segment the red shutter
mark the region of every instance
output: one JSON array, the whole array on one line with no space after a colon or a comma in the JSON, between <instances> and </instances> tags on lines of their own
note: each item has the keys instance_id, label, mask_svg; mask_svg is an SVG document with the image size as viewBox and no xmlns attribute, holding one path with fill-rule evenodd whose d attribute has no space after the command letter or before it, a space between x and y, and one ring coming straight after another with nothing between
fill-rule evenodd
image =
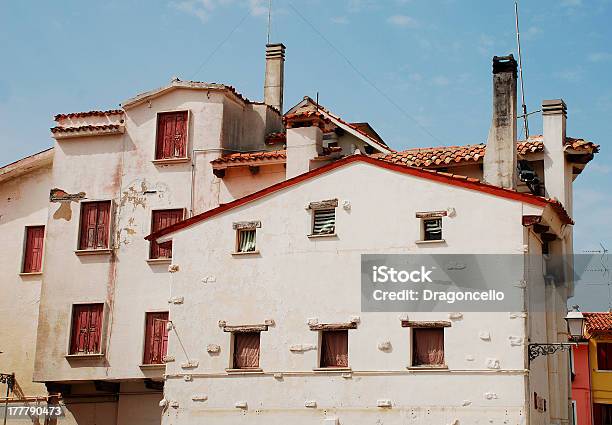
<instances>
[{"instance_id":1,"label":"red shutter","mask_svg":"<svg viewBox=\"0 0 612 425\"><path fill-rule=\"evenodd\" d=\"M163 113L158 115L156 149L156 159L181 158L186 158L187 124L188 115L187 111Z\"/></svg>"},{"instance_id":2,"label":"red shutter","mask_svg":"<svg viewBox=\"0 0 612 425\"><path fill-rule=\"evenodd\" d=\"M167 352L168 334L167 330L168 314L167 312L161 312L157 313L147 313L146 318L145 341L145 346L143 364L163 364L163 359Z\"/></svg>"},{"instance_id":3,"label":"red shutter","mask_svg":"<svg viewBox=\"0 0 612 425\"><path fill-rule=\"evenodd\" d=\"M33 273L40 272L42 268L42 259L44 240L44 226L32 226L30 227L26 227L26 238L25 253L23 267L23 273Z\"/></svg>"},{"instance_id":4,"label":"red shutter","mask_svg":"<svg viewBox=\"0 0 612 425\"><path fill-rule=\"evenodd\" d=\"M109 228L110 208L111 204L109 200L104 202L98 202L98 217L96 225L96 248L108 248Z\"/></svg>"},{"instance_id":5,"label":"red shutter","mask_svg":"<svg viewBox=\"0 0 612 425\"><path fill-rule=\"evenodd\" d=\"M321 348L320 367L348 367L348 330L338 330L336 331L323 331L321 339Z\"/></svg>"},{"instance_id":6,"label":"red shutter","mask_svg":"<svg viewBox=\"0 0 612 425\"><path fill-rule=\"evenodd\" d=\"M260 346L260 332L247 332L241 333L234 333L234 356L233 367L238 369L251 368L259 368Z\"/></svg>"},{"instance_id":7,"label":"red shutter","mask_svg":"<svg viewBox=\"0 0 612 425\"><path fill-rule=\"evenodd\" d=\"M110 209L111 205L111 201L101 201L97 202L87 202L82 204L81 221L81 229L79 249L83 250L104 249L109 248Z\"/></svg>"},{"instance_id":8,"label":"red shutter","mask_svg":"<svg viewBox=\"0 0 612 425\"><path fill-rule=\"evenodd\" d=\"M183 218L183 209L174 209L172 210L161 210L152 212L152 224L151 228L153 233L154 232L161 230L182 220ZM166 258L172 258L172 241L168 241L160 244L151 241L150 256L151 259Z\"/></svg>"},{"instance_id":9,"label":"red shutter","mask_svg":"<svg viewBox=\"0 0 612 425\"><path fill-rule=\"evenodd\" d=\"M100 346L101 340L103 304L80 304L73 307L72 331L71 335L70 354L89 354L101 352Z\"/></svg>"}]
</instances>

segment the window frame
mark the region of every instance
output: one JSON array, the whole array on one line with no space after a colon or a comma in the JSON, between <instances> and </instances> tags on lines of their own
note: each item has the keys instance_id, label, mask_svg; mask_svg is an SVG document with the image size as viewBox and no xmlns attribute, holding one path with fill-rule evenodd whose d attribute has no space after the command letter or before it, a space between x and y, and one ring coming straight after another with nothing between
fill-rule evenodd
<instances>
[{"instance_id":1,"label":"window frame","mask_svg":"<svg viewBox=\"0 0 612 425\"><path fill-rule=\"evenodd\" d=\"M337 216L338 200L339 199L335 198L321 201L311 202L307 205L306 210L309 210L310 214L310 223L307 236L310 238L331 237L337 237L338 214ZM315 233L316 214L327 210L333 211L334 215L333 228L333 232L329 233Z\"/></svg>"},{"instance_id":2,"label":"window frame","mask_svg":"<svg viewBox=\"0 0 612 425\"><path fill-rule=\"evenodd\" d=\"M66 351L65 358L91 358L93 357L97 358L105 356L106 341L106 331L107 309L106 303L102 301L93 300L91 301L74 302L69 305L69 321ZM73 344L73 328L75 325L75 307L85 305L101 305L100 333L99 352L95 353L71 353Z\"/></svg>"},{"instance_id":3,"label":"window frame","mask_svg":"<svg viewBox=\"0 0 612 425\"><path fill-rule=\"evenodd\" d=\"M161 208L159 209L152 209L150 216L150 232L153 233L154 231L154 223L155 213L159 212L170 211L180 211L181 215L180 221L185 220L186 214L186 208ZM154 241L150 241L148 250L147 261L152 263L159 262L171 262L173 256L167 257L153 257L152 252L155 244L161 245ZM168 241L168 242L172 244L172 241ZM172 246L171 251L172 253Z\"/></svg>"},{"instance_id":4,"label":"window frame","mask_svg":"<svg viewBox=\"0 0 612 425\"><path fill-rule=\"evenodd\" d=\"M29 275L38 275L43 273L44 265L45 242L46 236L46 225L26 225L24 228L24 233L22 247L22 255L20 271L20 275L26 276ZM43 228L42 243L40 257L41 255L40 261L39 270L33 271L26 271L26 267L28 256L28 238L30 229L34 229L35 228Z\"/></svg>"},{"instance_id":5,"label":"window frame","mask_svg":"<svg viewBox=\"0 0 612 425\"><path fill-rule=\"evenodd\" d=\"M190 147L191 115L191 109L181 109L179 110L164 110L156 112L154 145L153 163L167 164L170 163L178 163L185 162L190 160ZM186 121L185 150L185 157L167 157L169 158L158 157L158 144L159 122L160 116L168 114L172 114L185 113L187 114Z\"/></svg>"},{"instance_id":6,"label":"window frame","mask_svg":"<svg viewBox=\"0 0 612 425\"><path fill-rule=\"evenodd\" d=\"M596 344L596 355L597 367L597 371L612 371L612 341L597 341ZM610 349L610 358L606 360L609 364L609 368L605 369L601 367L600 362L599 349L600 345L605 345L609 347Z\"/></svg>"},{"instance_id":7,"label":"window frame","mask_svg":"<svg viewBox=\"0 0 612 425\"><path fill-rule=\"evenodd\" d=\"M350 362L349 339L349 329L347 328L345 329L323 329L318 332L318 343L319 351L318 349L317 369L322 370L346 370L350 369ZM343 333L346 337L346 352L347 362L346 366L330 365L323 365L324 349L323 345L325 336L323 335L327 333Z\"/></svg>"},{"instance_id":8,"label":"window frame","mask_svg":"<svg viewBox=\"0 0 612 425\"><path fill-rule=\"evenodd\" d=\"M443 222L442 217L433 217L429 218L421 218L421 241L426 242L439 242L444 241L443 232ZM435 221L439 222L440 232L440 238L428 238L427 226L427 222L432 222L430 221Z\"/></svg>"},{"instance_id":9,"label":"window frame","mask_svg":"<svg viewBox=\"0 0 612 425\"><path fill-rule=\"evenodd\" d=\"M410 346L410 364L409 368L424 369L431 368L440 369L444 369L448 368L446 361L446 332L444 331L447 326L413 326L410 330L409 336ZM418 332L424 330L440 330L442 333L442 341L443 359L443 363L439 365L437 364L415 364L416 358L415 360L416 338Z\"/></svg>"},{"instance_id":10,"label":"window frame","mask_svg":"<svg viewBox=\"0 0 612 425\"><path fill-rule=\"evenodd\" d=\"M141 367L165 367L164 357L166 357L168 352L168 340L169 334L168 329L166 324L170 322L169 317L169 310L149 310L144 312L143 337L142 345L141 362ZM148 325L148 319L149 315L158 314L164 314L165 313L167 318L166 321L165 331L166 337L166 352L162 354L161 363L146 363L145 360L147 355Z\"/></svg>"},{"instance_id":11,"label":"window frame","mask_svg":"<svg viewBox=\"0 0 612 425\"><path fill-rule=\"evenodd\" d=\"M236 229L236 241L234 253L237 254L253 254L258 252L257 241L257 228L245 228L243 229ZM253 232L254 236L255 245L253 251L243 251L240 249L241 241L241 235L247 232Z\"/></svg>"},{"instance_id":12,"label":"window frame","mask_svg":"<svg viewBox=\"0 0 612 425\"><path fill-rule=\"evenodd\" d=\"M79 218L76 248L75 253L79 254L98 253L109 253L113 248L113 237L115 210L115 205L113 199L100 199L96 200L88 200L79 202ZM107 241L107 246L104 248L81 248L82 244L83 220L83 212L85 205L93 203L108 203L109 207L108 218Z\"/></svg>"},{"instance_id":13,"label":"window frame","mask_svg":"<svg viewBox=\"0 0 612 425\"><path fill-rule=\"evenodd\" d=\"M262 330L254 330L246 332L240 331L235 331L231 332L230 341L230 364L229 371L261 371L261 338ZM257 333L258 337L258 351L257 366L253 367L239 367L236 363L236 352L237 336L252 335Z\"/></svg>"}]
</instances>

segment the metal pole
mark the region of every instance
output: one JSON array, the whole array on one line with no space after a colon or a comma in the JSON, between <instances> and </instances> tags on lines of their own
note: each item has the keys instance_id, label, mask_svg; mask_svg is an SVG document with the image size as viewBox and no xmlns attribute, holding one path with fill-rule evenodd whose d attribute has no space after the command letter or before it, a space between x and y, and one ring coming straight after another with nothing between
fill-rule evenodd
<instances>
[{"instance_id":1,"label":"metal pole","mask_svg":"<svg viewBox=\"0 0 612 425\"><path fill-rule=\"evenodd\" d=\"M525 140L527 140L529 136L528 119L527 108L525 102L524 85L523 81L522 60L521 52L520 35L519 26L518 5L518 1L515 1L515 20L516 32L518 55L519 72L520 80L521 94L524 124Z\"/></svg>"},{"instance_id":2,"label":"metal pole","mask_svg":"<svg viewBox=\"0 0 612 425\"><path fill-rule=\"evenodd\" d=\"M4 415L3 424L6 425L7 421L8 408L9 396L9 391L12 391L13 383L14 383L15 375L13 372L8 378L7 376L7 384L6 397L4 411Z\"/></svg>"}]
</instances>

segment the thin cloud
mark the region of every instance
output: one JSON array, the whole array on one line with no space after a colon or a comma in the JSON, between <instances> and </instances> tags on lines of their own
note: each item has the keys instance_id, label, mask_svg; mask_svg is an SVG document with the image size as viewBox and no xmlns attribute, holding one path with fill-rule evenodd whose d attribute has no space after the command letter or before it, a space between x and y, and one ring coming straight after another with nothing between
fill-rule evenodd
<instances>
[{"instance_id":1,"label":"thin cloud","mask_svg":"<svg viewBox=\"0 0 612 425\"><path fill-rule=\"evenodd\" d=\"M582 71L578 69L564 69L566 70L561 70L559 71L554 74L557 78L565 81L574 83L577 82L581 81L582 77Z\"/></svg>"},{"instance_id":2,"label":"thin cloud","mask_svg":"<svg viewBox=\"0 0 612 425\"><path fill-rule=\"evenodd\" d=\"M395 26L409 28L413 28L418 26L418 22L413 18L409 16L405 15L395 15L388 17L387 22Z\"/></svg>"},{"instance_id":3,"label":"thin cloud","mask_svg":"<svg viewBox=\"0 0 612 425\"><path fill-rule=\"evenodd\" d=\"M246 5L249 9L252 16L258 16L267 15L268 9L265 0L244 0L240 1L234 0L184 0L182 1L171 1L168 5L176 10L187 14L197 18L203 23L209 22L208 21L218 7L223 7L235 4L237 2Z\"/></svg>"},{"instance_id":4,"label":"thin cloud","mask_svg":"<svg viewBox=\"0 0 612 425\"><path fill-rule=\"evenodd\" d=\"M594 52L589 54L587 58L591 62L596 62L594 63L602 62L610 60L612 60L612 53L608 52Z\"/></svg>"},{"instance_id":5,"label":"thin cloud","mask_svg":"<svg viewBox=\"0 0 612 425\"><path fill-rule=\"evenodd\" d=\"M338 16L336 17L332 17L331 20L333 23L340 24L344 25L349 23L349 19L345 16Z\"/></svg>"},{"instance_id":6,"label":"thin cloud","mask_svg":"<svg viewBox=\"0 0 612 425\"><path fill-rule=\"evenodd\" d=\"M450 79L444 76L437 76L433 78L432 79L432 83L437 86L441 87L448 86L450 83Z\"/></svg>"}]
</instances>

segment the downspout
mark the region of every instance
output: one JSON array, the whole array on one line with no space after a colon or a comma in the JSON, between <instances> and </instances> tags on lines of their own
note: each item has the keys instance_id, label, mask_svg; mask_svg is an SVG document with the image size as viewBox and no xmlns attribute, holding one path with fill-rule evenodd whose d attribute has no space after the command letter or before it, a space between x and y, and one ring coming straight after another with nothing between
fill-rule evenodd
<instances>
[{"instance_id":1,"label":"downspout","mask_svg":"<svg viewBox=\"0 0 612 425\"><path fill-rule=\"evenodd\" d=\"M523 308L525 312L524 325L525 340L524 353L524 363L526 371L525 378L526 421L526 424L531 424L530 416L531 414L530 371L529 351L528 349L530 341L531 331L529 304L529 291L528 282L529 262L530 258L529 253L531 253L529 228L525 228L524 238L526 235L527 255L524 261L524 282L526 282L523 294L523 301L524 305Z\"/></svg>"}]
</instances>

